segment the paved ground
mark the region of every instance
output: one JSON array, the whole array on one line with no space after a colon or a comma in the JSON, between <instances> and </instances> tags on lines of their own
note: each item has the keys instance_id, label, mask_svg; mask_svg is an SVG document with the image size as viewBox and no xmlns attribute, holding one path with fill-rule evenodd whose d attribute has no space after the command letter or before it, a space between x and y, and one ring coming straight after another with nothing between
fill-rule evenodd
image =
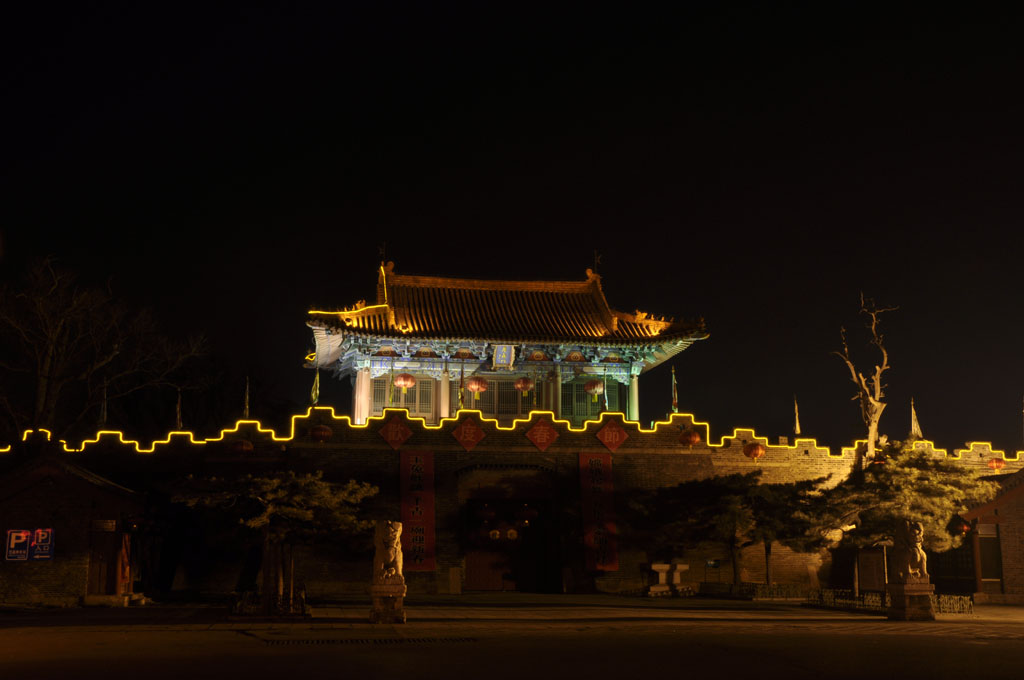
<instances>
[{"instance_id":1,"label":"paved ground","mask_svg":"<svg viewBox=\"0 0 1024 680\"><path fill-rule=\"evenodd\" d=\"M295 677L410 678L545 678L758 677L818 676L825 678L1018 678L1024 675L1024 607L980 606L972 616L943 615L936 623L890 622L881 617L804 608L792 603L755 603L700 599L645 600L600 596L503 595L424 598L409 601L407 625L372 625L364 622L368 604L355 602L317 608L313 619L290 622L230 618L222 607L162 606L132 609L0 610L0 678L82 678L138 675L148 680L216 677L291 678Z\"/></svg>"}]
</instances>

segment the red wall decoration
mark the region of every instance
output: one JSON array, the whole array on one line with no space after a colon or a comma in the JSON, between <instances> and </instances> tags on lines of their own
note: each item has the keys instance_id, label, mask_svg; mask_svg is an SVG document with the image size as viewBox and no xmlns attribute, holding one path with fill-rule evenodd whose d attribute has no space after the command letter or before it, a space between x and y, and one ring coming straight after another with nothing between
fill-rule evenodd
<instances>
[{"instance_id":1,"label":"red wall decoration","mask_svg":"<svg viewBox=\"0 0 1024 680\"><path fill-rule=\"evenodd\" d=\"M618 571L617 534L613 504L612 457L610 453L580 453L579 460L586 568L595 571Z\"/></svg>"},{"instance_id":2,"label":"red wall decoration","mask_svg":"<svg viewBox=\"0 0 1024 680\"><path fill-rule=\"evenodd\" d=\"M435 571L435 509L433 452L403 451L400 454L400 480L402 532L401 539L405 571Z\"/></svg>"}]
</instances>

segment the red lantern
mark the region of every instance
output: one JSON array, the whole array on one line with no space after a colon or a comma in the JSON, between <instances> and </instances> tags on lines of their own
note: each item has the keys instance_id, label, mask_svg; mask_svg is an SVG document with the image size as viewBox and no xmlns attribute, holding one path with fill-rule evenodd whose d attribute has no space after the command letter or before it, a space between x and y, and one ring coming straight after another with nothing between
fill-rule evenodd
<instances>
[{"instance_id":1,"label":"red lantern","mask_svg":"<svg viewBox=\"0 0 1024 680\"><path fill-rule=\"evenodd\" d=\"M682 432L679 438L679 441L682 445L691 447L700 443L701 439L700 435L696 430L690 429Z\"/></svg>"},{"instance_id":2,"label":"red lantern","mask_svg":"<svg viewBox=\"0 0 1024 680\"><path fill-rule=\"evenodd\" d=\"M466 389L473 393L474 402L478 397L479 393L485 392L489 386L485 378L475 376L470 378L466 382Z\"/></svg>"},{"instance_id":3,"label":"red lantern","mask_svg":"<svg viewBox=\"0 0 1024 680\"><path fill-rule=\"evenodd\" d=\"M520 391L525 396L535 388L535 381L530 378L521 378L516 380L514 384L516 390Z\"/></svg>"},{"instance_id":4,"label":"red lantern","mask_svg":"<svg viewBox=\"0 0 1024 680\"><path fill-rule=\"evenodd\" d=\"M309 430L309 437L316 442L326 442L333 436L333 432L331 428L325 425L321 424L315 426Z\"/></svg>"},{"instance_id":5,"label":"red lantern","mask_svg":"<svg viewBox=\"0 0 1024 680\"><path fill-rule=\"evenodd\" d=\"M994 457L987 462L987 466L991 469L997 472L1004 468L1006 464L1002 458L996 458Z\"/></svg>"},{"instance_id":6,"label":"red lantern","mask_svg":"<svg viewBox=\"0 0 1024 680\"><path fill-rule=\"evenodd\" d=\"M766 454L766 448L763 444L756 442L747 443L743 448L744 455L754 461L755 461Z\"/></svg>"},{"instance_id":7,"label":"red lantern","mask_svg":"<svg viewBox=\"0 0 1024 680\"><path fill-rule=\"evenodd\" d=\"M402 388L402 394L406 394L408 388L414 387L416 383L416 378L412 375L405 372L395 376L394 382L395 386Z\"/></svg>"},{"instance_id":8,"label":"red lantern","mask_svg":"<svg viewBox=\"0 0 1024 680\"><path fill-rule=\"evenodd\" d=\"M585 391L592 396L593 402L597 402L599 395L603 394L604 390L604 385L602 381L597 379L586 382L585 387Z\"/></svg>"},{"instance_id":9,"label":"red lantern","mask_svg":"<svg viewBox=\"0 0 1024 680\"><path fill-rule=\"evenodd\" d=\"M252 453L254 449L254 444L250 441L241 439L233 441L230 447L232 452L236 454L245 454Z\"/></svg>"}]
</instances>

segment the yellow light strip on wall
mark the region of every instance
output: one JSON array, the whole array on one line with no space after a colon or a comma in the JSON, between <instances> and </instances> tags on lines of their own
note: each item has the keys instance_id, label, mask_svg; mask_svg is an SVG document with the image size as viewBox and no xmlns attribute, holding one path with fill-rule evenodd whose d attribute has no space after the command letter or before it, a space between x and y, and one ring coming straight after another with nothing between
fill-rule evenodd
<instances>
[{"instance_id":1,"label":"yellow light strip on wall","mask_svg":"<svg viewBox=\"0 0 1024 680\"><path fill-rule=\"evenodd\" d=\"M187 438L190 445L204 445L208 443L224 441L227 435L238 434L244 427L255 428L256 434L269 435L274 443L295 441L297 421L311 418L315 411L329 416L331 420L344 422L347 428L365 429L376 423L381 423L395 413L404 412L409 421L417 423L425 430L439 430L460 420L463 414L472 415L502 431L514 431L521 425L543 417L554 423L564 425L569 432L580 433L599 429L607 417L621 417L624 425L635 426L640 434L655 434L665 427L676 429L688 422L692 428L703 429L709 449L726 449L735 446L737 441L760 442L769 449L793 451L800 449L813 449L834 458L852 457L859 444L866 444L866 440L856 440L852 446L841 447L839 453L833 454L829 447L820 445L812 438L795 439L793 444L771 445L767 437L757 435L752 428L735 428L731 434L721 436L717 444L711 441L709 423L697 420L693 414L683 413L670 414L668 419L655 422L651 428L644 428L638 421L629 421L622 412L605 412L575 428L568 419L557 418L552 411L532 410L527 417L514 419L511 425L502 426L497 419L485 416L479 409L463 409L433 425L426 423L425 418L411 415L404 408L386 408L381 415L368 418L364 424L355 424L349 415L337 415L333 406L308 407L306 414L296 414L291 417L288 436L282 436L257 420L238 420L233 427L222 429L218 435L210 438L199 438L191 431L170 431L164 439L155 440L146 448L139 441L126 438L123 432L118 430L104 430L97 432L94 438L83 440L78 448L70 447L65 440L59 440L65 452L82 452L88 446L99 444L103 439L116 437L120 444L134 447L137 453L153 454L158 445L169 445L173 439ZM969 442L967 449L956 449L952 455L927 440L916 442L914 447L925 450L930 446L932 451L954 459L960 459L964 453L985 453L985 448L993 455L1000 455L1008 462L1020 462L1022 451L1017 451L1015 457L1008 457L1004 451L993 449L990 442ZM49 442L53 433L41 427L38 432L45 435ZM34 431L30 429L23 432L22 441L26 440ZM12 445L0 448L0 454L11 451Z\"/></svg>"},{"instance_id":2,"label":"yellow light strip on wall","mask_svg":"<svg viewBox=\"0 0 1024 680\"><path fill-rule=\"evenodd\" d=\"M913 443L913 450L928 451L956 460L962 459L964 454L978 453L983 454L987 453L993 456L1000 455L1004 461L1017 462L1021 460L1022 451L1016 451L1012 457L1008 456L1005 451L994 449L992 442L969 441L966 448L953 449L952 454L946 449L937 447L932 440L919 440ZM866 448L867 439L858 439L850 446L842 448L844 455L848 454L853 455L857 447L863 444Z\"/></svg>"}]
</instances>

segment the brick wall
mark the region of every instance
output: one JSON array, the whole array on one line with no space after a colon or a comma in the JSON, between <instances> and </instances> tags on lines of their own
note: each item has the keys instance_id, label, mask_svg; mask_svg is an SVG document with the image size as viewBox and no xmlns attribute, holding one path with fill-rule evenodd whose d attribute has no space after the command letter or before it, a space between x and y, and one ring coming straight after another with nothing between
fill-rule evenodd
<instances>
[{"instance_id":1,"label":"brick wall","mask_svg":"<svg viewBox=\"0 0 1024 680\"><path fill-rule=\"evenodd\" d=\"M853 462L852 450L830 450L809 439L774 444L750 430L739 429L714 441L706 424L695 422L691 415L677 414L648 432L612 413L577 430L540 412L509 430L466 412L438 427L428 427L400 412L390 412L362 427L349 425L348 419L334 417L332 409L315 409L308 416L294 418L291 433L278 437L249 423L204 444L193 444L187 436L176 436L168 442L152 445L152 453L138 453L138 447L109 434L74 455L79 463L130 488L149 489L165 480L190 473L203 476L232 475L274 470L323 471L327 479L339 482L355 479L378 485L381 493L366 505L369 518L399 517L399 449L435 452L437 571L407 574L412 592L448 592L450 570L466 566L459 515L470 495L465 482L468 476L500 478L529 473L543 480L549 494L570 511L579 504L578 454L608 450L599 435L605 427L617 428L626 436L611 455L615 490L650 489L722 475L760 470L765 484L828 477L830 486L843 480ZM297 552L297 577L304 581L311 597L364 591L369 575L369 555L342 555L328 548ZM774 549L776 581L811 584L822 559L816 555L797 555L779 546ZM620 571L598 580L609 589L629 590L647 581L646 555L633 549L620 555ZM561 559L566 560L577 586L584 577L576 516L569 512L560 517ZM977 444L949 456L979 470L999 453ZM484 436L469 452L454 436L456 429L470 417L480 426ZM743 567L750 580L763 579L763 549L754 545L743 553ZM547 420L557 435L550 447L542 451L526 436L540 420ZM705 557L728 558L720 548L694 549L689 578L702 579ZM223 569L210 567L208 582L195 587L225 589L230 581ZM380 434L390 422L407 428L407 438L394 446ZM326 442L311 441L310 430L321 423L333 431ZM753 441L765 445L765 454L753 461L744 454L744 447ZM701 441L691 446L679 442L682 432L697 431ZM1021 468L1023 461L1007 460L1003 474ZM250 452L236 446L242 438L254 444ZM722 577L731 579L731 566L722 561ZM931 448L936 456L947 453Z\"/></svg>"}]
</instances>

